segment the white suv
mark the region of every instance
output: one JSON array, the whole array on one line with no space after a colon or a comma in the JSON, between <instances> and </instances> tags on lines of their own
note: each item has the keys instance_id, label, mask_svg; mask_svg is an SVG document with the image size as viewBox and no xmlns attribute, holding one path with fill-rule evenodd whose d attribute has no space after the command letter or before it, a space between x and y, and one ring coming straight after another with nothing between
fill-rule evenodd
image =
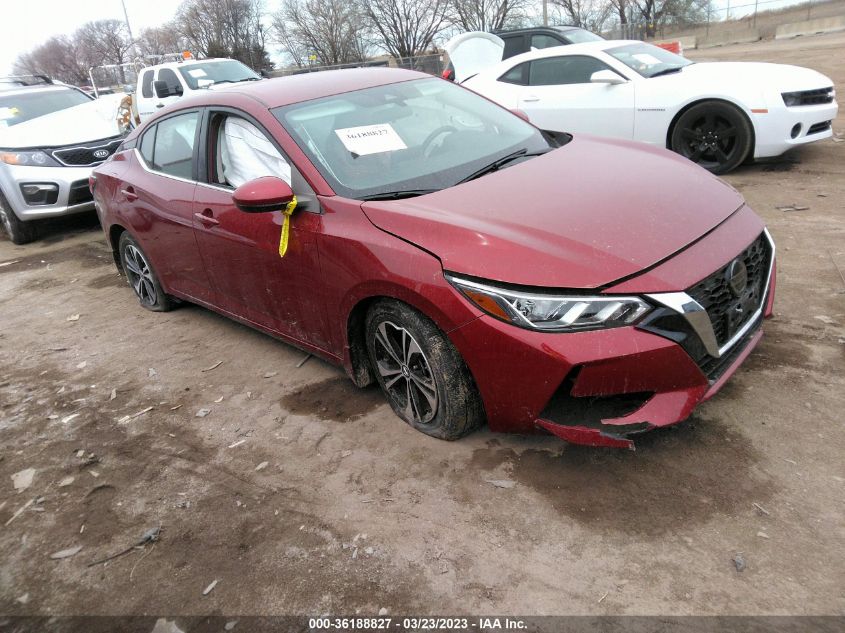
<instances>
[{"instance_id":1,"label":"white suv","mask_svg":"<svg viewBox=\"0 0 845 633\"><path fill-rule=\"evenodd\" d=\"M95 100L77 88L53 82L46 77L0 78L0 222L14 244L23 244L37 238L37 219L94 210L93 199L88 186L88 178L93 167L100 164L113 153L123 139L117 120L118 104L123 95L111 95Z\"/></svg>"},{"instance_id":2,"label":"white suv","mask_svg":"<svg viewBox=\"0 0 845 633\"><path fill-rule=\"evenodd\" d=\"M160 109L193 91L239 82L261 80L260 76L239 61L225 58L215 58L200 60L187 60L161 64L144 68L140 73L134 98L138 116L141 122L145 121Z\"/></svg>"}]
</instances>

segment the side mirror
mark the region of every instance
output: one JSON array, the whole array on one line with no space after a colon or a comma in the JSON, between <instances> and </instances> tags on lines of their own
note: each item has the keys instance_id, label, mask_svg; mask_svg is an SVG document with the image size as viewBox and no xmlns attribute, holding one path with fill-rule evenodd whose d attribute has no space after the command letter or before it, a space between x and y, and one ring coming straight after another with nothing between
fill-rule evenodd
<instances>
[{"instance_id":1,"label":"side mirror","mask_svg":"<svg viewBox=\"0 0 845 633\"><path fill-rule=\"evenodd\" d=\"M591 83L614 85L624 83L626 83L627 80L611 70L602 70L592 74L590 79Z\"/></svg>"},{"instance_id":2,"label":"side mirror","mask_svg":"<svg viewBox=\"0 0 845 633\"><path fill-rule=\"evenodd\" d=\"M277 211L282 211L294 199L294 194L290 186L280 178L273 176L265 176L250 181L237 188L233 193L233 199L237 207L242 211L248 213L257 213Z\"/></svg>"},{"instance_id":3,"label":"side mirror","mask_svg":"<svg viewBox=\"0 0 845 633\"><path fill-rule=\"evenodd\" d=\"M525 121L530 123L530 119L528 115L523 111L519 109L510 109L510 112Z\"/></svg>"},{"instance_id":4,"label":"side mirror","mask_svg":"<svg viewBox=\"0 0 845 633\"><path fill-rule=\"evenodd\" d=\"M183 93L181 87L172 91L164 80L157 80L153 82L155 94L160 99L172 96L181 96Z\"/></svg>"}]
</instances>

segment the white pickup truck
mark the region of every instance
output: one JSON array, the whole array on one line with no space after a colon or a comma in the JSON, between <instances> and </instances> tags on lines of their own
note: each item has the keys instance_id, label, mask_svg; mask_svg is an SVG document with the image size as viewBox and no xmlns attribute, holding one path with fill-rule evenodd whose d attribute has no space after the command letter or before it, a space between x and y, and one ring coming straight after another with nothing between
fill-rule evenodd
<instances>
[{"instance_id":1,"label":"white pickup truck","mask_svg":"<svg viewBox=\"0 0 845 633\"><path fill-rule=\"evenodd\" d=\"M139 118L142 123L162 108L192 91L211 88L217 85L223 85L245 81L256 81L262 79L259 75L237 60L221 58L198 60L191 59L152 66L142 69L138 76L138 84L134 98L135 106Z\"/></svg>"}]
</instances>

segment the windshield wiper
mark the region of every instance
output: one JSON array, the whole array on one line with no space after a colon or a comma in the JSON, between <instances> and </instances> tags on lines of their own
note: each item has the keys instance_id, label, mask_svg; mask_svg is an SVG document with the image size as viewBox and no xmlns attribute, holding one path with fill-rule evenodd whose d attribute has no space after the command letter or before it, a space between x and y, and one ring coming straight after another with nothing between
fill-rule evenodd
<instances>
[{"instance_id":1,"label":"windshield wiper","mask_svg":"<svg viewBox=\"0 0 845 633\"><path fill-rule=\"evenodd\" d=\"M677 72L680 72L685 66L679 66L677 67L668 68L657 72L649 76L649 78L652 78Z\"/></svg>"},{"instance_id":2,"label":"windshield wiper","mask_svg":"<svg viewBox=\"0 0 845 633\"><path fill-rule=\"evenodd\" d=\"M489 173L496 171L508 163L520 158L543 155L555 148L548 147L534 152L528 152L526 147L496 160L459 181L455 184L461 184L478 178Z\"/></svg>"},{"instance_id":3,"label":"windshield wiper","mask_svg":"<svg viewBox=\"0 0 845 633\"><path fill-rule=\"evenodd\" d=\"M420 196L439 191L439 189L417 189L415 190L404 190L376 193L358 198L359 200L364 201L389 200L395 200Z\"/></svg>"}]
</instances>

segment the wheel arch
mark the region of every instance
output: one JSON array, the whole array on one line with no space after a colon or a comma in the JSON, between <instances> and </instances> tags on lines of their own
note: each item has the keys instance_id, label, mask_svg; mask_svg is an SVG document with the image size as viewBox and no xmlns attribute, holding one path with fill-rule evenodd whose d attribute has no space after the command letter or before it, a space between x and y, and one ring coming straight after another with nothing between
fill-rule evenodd
<instances>
[{"instance_id":1,"label":"wheel arch","mask_svg":"<svg viewBox=\"0 0 845 633\"><path fill-rule=\"evenodd\" d=\"M108 237L112 252L113 258L120 273L124 273L119 251L119 242L122 234L128 230L128 229L119 224L112 224L109 228L108 233Z\"/></svg>"},{"instance_id":2,"label":"wheel arch","mask_svg":"<svg viewBox=\"0 0 845 633\"><path fill-rule=\"evenodd\" d=\"M688 110L697 105L710 102L718 102L733 107L738 110L748 123L751 131L751 148L750 153L753 155L756 144L756 130L753 121L742 104L723 97L700 97L686 104L675 113L667 129L665 140L665 147L671 151L671 137L678 121Z\"/></svg>"}]
</instances>

